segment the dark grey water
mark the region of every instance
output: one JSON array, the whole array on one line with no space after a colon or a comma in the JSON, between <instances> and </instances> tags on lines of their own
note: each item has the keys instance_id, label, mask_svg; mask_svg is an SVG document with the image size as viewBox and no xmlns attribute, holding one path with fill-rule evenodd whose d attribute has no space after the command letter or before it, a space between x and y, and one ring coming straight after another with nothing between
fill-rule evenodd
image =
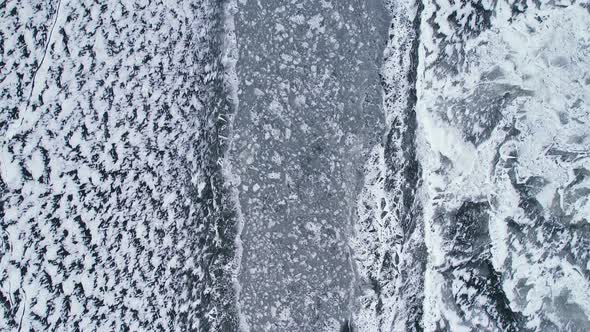
<instances>
[{"instance_id":1,"label":"dark grey water","mask_svg":"<svg viewBox=\"0 0 590 332\"><path fill-rule=\"evenodd\" d=\"M244 218L242 267L239 278L242 287L241 300L242 311L253 331L276 330L318 331L337 330L350 315L354 274L349 258L348 236L353 210L362 180L362 167L369 148L381 141L384 129L381 91L379 75L387 33L388 18L380 0L366 2L352 1L324 2L301 1L294 4L286 1L249 1L240 3L235 17L239 57L237 65L240 89L240 105L234 123L232 159L234 171L240 176L239 198Z\"/></svg>"}]
</instances>

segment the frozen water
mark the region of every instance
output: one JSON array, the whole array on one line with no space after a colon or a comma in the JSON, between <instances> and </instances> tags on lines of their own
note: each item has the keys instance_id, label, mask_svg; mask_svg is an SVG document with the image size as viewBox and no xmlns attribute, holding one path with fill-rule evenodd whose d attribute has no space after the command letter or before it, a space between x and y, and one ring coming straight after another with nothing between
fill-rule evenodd
<instances>
[{"instance_id":1,"label":"frozen water","mask_svg":"<svg viewBox=\"0 0 590 332\"><path fill-rule=\"evenodd\" d=\"M0 331L77 330L274 331L590 331L590 128L590 3L586 1L406 0L202 0L156 1L138 0L102 2L15 0L0 4Z\"/></svg>"}]
</instances>

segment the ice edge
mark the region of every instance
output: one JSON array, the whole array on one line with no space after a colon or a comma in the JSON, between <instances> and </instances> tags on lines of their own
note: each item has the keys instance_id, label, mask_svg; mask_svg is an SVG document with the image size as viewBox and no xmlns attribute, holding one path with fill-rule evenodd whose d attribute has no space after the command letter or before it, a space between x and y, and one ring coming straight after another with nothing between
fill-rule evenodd
<instances>
[{"instance_id":1,"label":"ice edge","mask_svg":"<svg viewBox=\"0 0 590 332\"><path fill-rule=\"evenodd\" d=\"M235 30L235 25L234 16L237 11L237 4L236 0L228 0L223 3L223 29L222 62L224 69L224 82L225 88L229 95L228 98L233 108L232 116L228 118L228 151L231 151L231 147L233 143L232 134L234 116L239 109L239 96L238 98L239 84L236 69L236 65L238 58L238 48ZM238 323L238 330L246 332L250 331L246 318L243 314L240 302L241 287L238 277L241 269L241 265L243 250L243 245L241 239L241 235L244 225L244 220L239 199L239 193L236 186L239 181L238 177L233 173L229 153L226 153L222 165L222 174L225 185L230 194L229 198L236 213L236 236L234 240L235 251L231 274L232 286L235 292L235 301Z\"/></svg>"}]
</instances>

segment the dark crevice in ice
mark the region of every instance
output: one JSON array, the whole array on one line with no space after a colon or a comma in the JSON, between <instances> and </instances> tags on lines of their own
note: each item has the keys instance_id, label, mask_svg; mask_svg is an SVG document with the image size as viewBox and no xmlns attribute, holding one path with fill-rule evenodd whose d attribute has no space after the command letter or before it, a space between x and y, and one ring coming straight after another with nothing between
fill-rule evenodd
<instances>
[{"instance_id":1,"label":"dark crevice in ice","mask_svg":"<svg viewBox=\"0 0 590 332\"><path fill-rule=\"evenodd\" d=\"M447 305L451 306L465 320L474 313L487 315L494 328L504 331L523 331L525 319L521 313L513 310L507 297L503 290L501 273L497 272L493 266L490 248L491 244L489 229L489 204L485 202L475 202L465 201L458 210L438 220L442 221L444 218L443 237L452 243L448 255L449 259L447 264L441 271L446 280L443 290ZM462 285L456 292L453 288L454 282ZM482 329L490 328L490 326L473 326ZM474 322L467 322L469 326Z\"/></svg>"},{"instance_id":2,"label":"dark crevice in ice","mask_svg":"<svg viewBox=\"0 0 590 332\"><path fill-rule=\"evenodd\" d=\"M417 97L416 90L417 73L419 60L418 51L420 40L421 15L424 8L422 2L418 1L414 19L411 23L413 32L411 38L410 61L406 79L410 88L406 91L400 91L401 94L407 94L407 104L394 119L385 141L385 162L387 170L385 178L385 191L394 194L394 206L390 207L390 211L400 223L402 238L401 249L407 256L412 257L411 261L401 261L397 253L388 251L384 254L380 280L370 277L371 286L377 295L376 311L379 318L391 313L383 312L383 296L394 296L405 304L398 306L404 308L404 312L396 313L395 319L403 319L406 323L405 330L410 331L422 331L423 301L423 281L427 255L423 237L417 240L412 238L415 232L422 234L423 225L421 204L416 196L417 191L420 186L421 168L416 155L416 131L417 127L416 110ZM396 280L388 280L394 276L401 279L401 286L395 290L396 294L383 294L383 286ZM386 95L393 87L382 79L381 83ZM382 321L380 325L386 330L391 329ZM411 267L405 265L410 263Z\"/></svg>"}]
</instances>

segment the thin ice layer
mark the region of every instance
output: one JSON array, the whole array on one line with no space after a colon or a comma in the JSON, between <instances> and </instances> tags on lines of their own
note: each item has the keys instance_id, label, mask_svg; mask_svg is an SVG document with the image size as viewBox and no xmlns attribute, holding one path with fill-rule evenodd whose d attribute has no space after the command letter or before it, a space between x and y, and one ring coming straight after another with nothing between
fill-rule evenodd
<instances>
[{"instance_id":1,"label":"thin ice layer","mask_svg":"<svg viewBox=\"0 0 590 332\"><path fill-rule=\"evenodd\" d=\"M250 1L239 1L236 16L237 43L241 49L237 64L240 106L233 124L231 160L234 174L240 178L236 184L244 220L242 268L239 279L242 288L240 302L243 314L252 331L337 331L349 319L353 301L352 288L354 275L350 260L348 237L355 199L363 180L361 168L371 149L382 138L383 116L378 74L385 42L387 21L380 1Z\"/></svg>"}]
</instances>

